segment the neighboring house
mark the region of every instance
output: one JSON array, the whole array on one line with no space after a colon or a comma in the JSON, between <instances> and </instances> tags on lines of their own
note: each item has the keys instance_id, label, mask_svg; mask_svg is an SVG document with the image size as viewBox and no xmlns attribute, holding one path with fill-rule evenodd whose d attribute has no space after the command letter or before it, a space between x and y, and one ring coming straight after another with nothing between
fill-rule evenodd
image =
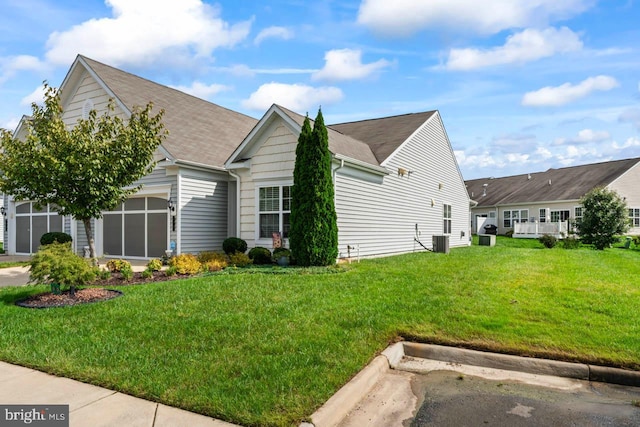
<instances>
[{"instance_id":1,"label":"neighboring house","mask_svg":"<svg viewBox=\"0 0 640 427\"><path fill-rule=\"evenodd\" d=\"M498 234L505 234L510 230L514 230L514 237L534 237L546 233L567 232L567 223L573 220L579 221L582 216L581 197L596 187L605 187L618 193L627 203L631 225L630 234L640 234L640 157L550 170L543 172L496 178L485 178L466 181L467 189L470 198L478 204L472 208L472 229L474 233L482 234L485 223L498 225Z\"/></svg>"},{"instance_id":2,"label":"neighboring house","mask_svg":"<svg viewBox=\"0 0 640 427\"><path fill-rule=\"evenodd\" d=\"M60 88L65 122L71 125L93 108L100 113L105 111L109 99L115 100L117 113L127 117L135 106L143 106L151 100L156 108L165 110L164 123L170 134L156 153L157 165L153 173L139 181L144 187L125 203L94 222L97 255L134 258L159 257L167 249L174 249L175 253L193 253L205 250L220 250L223 239L232 235L245 239L250 247L261 246L271 248L273 233L281 233L287 246L290 193L297 140L304 117L274 104L260 121L78 55ZM421 245L431 249L433 235L448 235L450 247L470 245L470 200L438 111L431 111L328 126L335 190L335 201L338 220L340 257L378 256L422 250ZM5 202L9 227L5 234L9 253L29 254L36 251L40 237L44 232L62 230L74 236L75 249L79 254L87 244L82 224L45 209L37 211L29 201L15 201L9 196ZM24 121L15 132L18 137L24 136Z\"/></svg>"}]
</instances>

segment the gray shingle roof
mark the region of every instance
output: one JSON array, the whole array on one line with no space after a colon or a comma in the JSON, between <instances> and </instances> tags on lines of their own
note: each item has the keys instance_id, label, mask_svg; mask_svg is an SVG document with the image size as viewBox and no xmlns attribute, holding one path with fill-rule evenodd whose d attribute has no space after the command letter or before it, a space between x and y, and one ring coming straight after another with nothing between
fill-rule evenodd
<instances>
[{"instance_id":1,"label":"gray shingle roof","mask_svg":"<svg viewBox=\"0 0 640 427\"><path fill-rule=\"evenodd\" d=\"M379 164L369 145L364 142L343 134L333 129L332 126L327 126L327 130L329 139L329 150L335 154L340 154L350 158L362 161L373 165L378 166ZM278 105L280 109L299 125L302 127L305 117L286 108ZM314 120L310 118L311 126L313 126Z\"/></svg>"},{"instance_id":2,"label":"gray shingle roof","mask_svg":"<svg viewBox=\"0 0 640 427\"><path fill-rule=\"evenodd\" d=\"M253 118L168 87L153 82L82 56L84 61L120 100L125 105L131 110L136 106L143 107L149 102L153 102L155 108L165 109L163 121L170 133L162 145L175 159L217 167L223 167L225 161L258 121Z\"/></svg>"},{"instance_id":3,"label":"gray shingle roof","mask_svg":"<svg viewBox=\"0 0 640 427\"><path fill-rule=\"evenodd\" d=\"M640 158L634 158L556 169L552 169L542 172L497 178L485 178L465 181L470 198L478 202L478 207L502 205L532 202L578 200L589 191L595 187L608 185L639 162ZM486 196L483 195L486 187Z\"/></svg>"},{"instance_id":4,"label":"gray shingle roof","mask_svg":"<svg viewBox=\"0 0 640 427\"><path fill-rule=\"evenodd\" d=\"M368 145L380 164L385 160L424 123L437 111L426 111L428 112L414 113L382 118L373 119L329 125L330 128L343 134L364 142Z\"/></svg>"}]
</instances>

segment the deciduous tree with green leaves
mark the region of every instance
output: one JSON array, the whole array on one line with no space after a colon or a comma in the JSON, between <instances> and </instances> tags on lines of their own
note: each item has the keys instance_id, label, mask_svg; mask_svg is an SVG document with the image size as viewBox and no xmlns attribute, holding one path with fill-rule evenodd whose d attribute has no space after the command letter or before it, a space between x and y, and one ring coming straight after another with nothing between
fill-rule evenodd
<instances>
[{"instance_id":1,"label":"deciduous tree with green leaves","mask_svg":"<svg viewBox=\"0 0 640 427\"><path fill-rule=\"evenodd\" d=\"M110 102L106 113L99 116L95 110L91 111L86 119L79 119L75 125L69 126L64 122L62 108L58 91L45 83L45 96L44 105L32 104L32 118L26 122L27 135L24 140L19 140L6 130L0 130L0 191L12 195L18 200L32 200L41 206L49 204L61 215L69 215L83 223L89 244L91 257L95 259L95 248L91 220L102 216L102 212L111 210L141 187L131 187L136 181L152 171L155 165L153 158L154 153L167 134L162 121L163 111L152 114L153 106L150 102L143 108L137 108L128 119L124 119L114 113L114 103Z\"/></svg>"},{"instance_id":2,"label":"deciduous tree with green leaves","mask_svg":"<svg viewBox=\"0 0 640 427\"><path fill-rule=\"evenodd\" d=\"M603 187L599 187L592 190L582 197L580 202L583 208L583 214L582 219L577 225L579 235L584 243L591 244L598 250L602 250L617 242L619 236L625 233L629 227L628 209L625 201L614 191Z\"/></svg>"},{"instance_id":3,"label":"deciduous tree with green leaves","mask_svg":"<svg viewBox=\"0 0 640 427\"><path fill-rule=\"evenodd\" d=\"M335 263L338 253L338 239L337 218L334 202L334 188L332 179L331 156L328 146L328 136L321 110L319 110L312 131L308 116L305 118L298 141L294 171L293 175L294 181L292 192L289 239L292 255L300 266L323 266Z\"/></svg>"}]
</instances>

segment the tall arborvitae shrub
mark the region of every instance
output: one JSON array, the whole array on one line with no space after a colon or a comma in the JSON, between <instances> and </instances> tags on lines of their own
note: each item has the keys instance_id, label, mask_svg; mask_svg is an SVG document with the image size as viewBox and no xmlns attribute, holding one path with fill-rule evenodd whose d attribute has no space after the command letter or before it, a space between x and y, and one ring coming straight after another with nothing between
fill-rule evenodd
<instances>
[{"instance_id":1,"label":"tall arborvitae shrub","mask_svg":"<svg viewBox=\"0 0 640 427\"><path fill-rule=\"evenodd\" d=\"M335 263L338 253L338 238L337 219L334 203L334 192L331 165L331 155L328 145L328 135L320 109L312 131L308 115L305 119L299 138L296 150L296 159L294 171L294 184L292 191L289 238L292 255L298 265L307 266L323 266Z\"/></svg>"}]
</instances>

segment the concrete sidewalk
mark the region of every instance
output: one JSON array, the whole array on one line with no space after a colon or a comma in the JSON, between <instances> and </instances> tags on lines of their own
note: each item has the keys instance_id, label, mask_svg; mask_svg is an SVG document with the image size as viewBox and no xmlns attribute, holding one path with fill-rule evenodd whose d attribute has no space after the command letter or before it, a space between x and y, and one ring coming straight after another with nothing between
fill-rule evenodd
<instances>
[{"instance_id":1,"label":"concrete sidewalk","mask_svg":"<svg viewBox=\"0 0 640 427\"><path fill-rule=\"evenodd\" d=\"M0 404L27 404L40 405L69 404L70 427L124 426L131 427L171 427L180 426L211 427L234 427L235 425L198 414L134 397L110 390L65 378L58 377L31 369L0 362ZM0 425L2 419L0 414Z\"/></svg>"}]
</instances>

